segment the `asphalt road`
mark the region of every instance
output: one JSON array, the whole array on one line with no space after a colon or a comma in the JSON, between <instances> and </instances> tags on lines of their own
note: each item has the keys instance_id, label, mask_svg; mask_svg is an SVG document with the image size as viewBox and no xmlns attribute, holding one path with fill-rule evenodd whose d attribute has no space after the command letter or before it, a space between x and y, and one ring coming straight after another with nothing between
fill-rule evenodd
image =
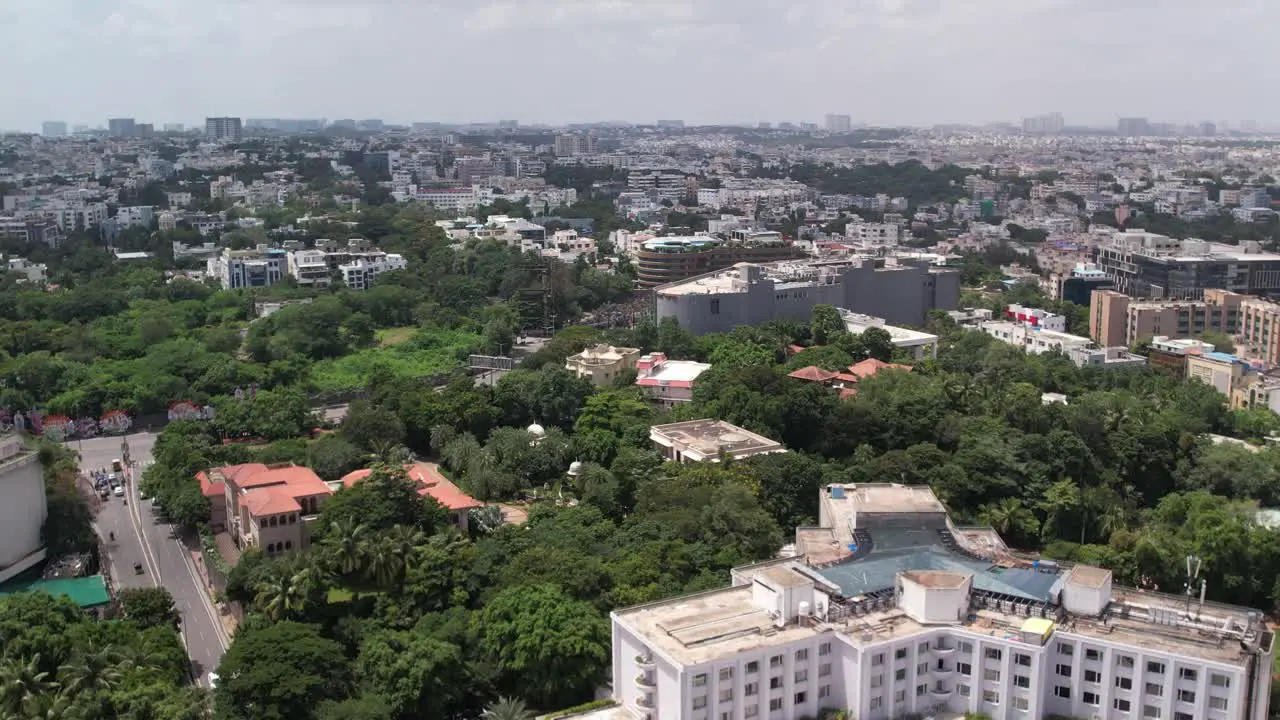
<instances>
[{"instance_id":1,"label":"asphalt road","mask_svg":"<svg viewBox=\"0 0 1280 720\"><path fill-rule=\"evenodd\" d=\"M162 586L169 590L181 615L183 640L193 664L193 671L204 685L209 672L215 670L229 642L217 610L209 599L185 545L180 540L174 527L158 520L152 510L151 502L139 499L136 477L129 478L124 499L111 495L99 513L95 523L106 550L108 570L117 588L132 588ZM99 468L110 468L113 459L122 457L120 436L66 443L81 454L81 466L86 472ZM134 465L130 470L136 476L151 462L151 450L155 441L154 433L137 433L127 436ZM133 568L134 563L142 563L144 572L138 575Z\"/></svg>"}]
</instances>

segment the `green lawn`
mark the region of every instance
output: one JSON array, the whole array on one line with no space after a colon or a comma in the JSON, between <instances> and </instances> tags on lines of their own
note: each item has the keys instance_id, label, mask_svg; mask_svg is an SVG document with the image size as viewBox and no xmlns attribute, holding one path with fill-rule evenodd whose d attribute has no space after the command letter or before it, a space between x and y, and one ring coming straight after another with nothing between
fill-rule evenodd
<instances>
[{"instance_id":1,"label":"green lawn","mask_svg":"<svg viewBox=\"0 0 1280 720\"><path fill-rule=\"evenodd\" d=\"M376 331L376 338L377 342L380 347L386 347L399 344L411 338L420 329L412 326L389 328Z\"/></svg>"},{"instance_id":2,"label":"green lawn","mask_svg":"<svg viewBox=\"0 0 1280 720\"><path fill-rule=\"evenodd\" d=\"M387 346L370 348L337 359L320 361L313 366L311 380L314 389L321 392L339 392L363 388L371 377L388 373L396 377L420 377L447 373L465 365L467 355L474 351L481 339L476 334L455 330L440 330L420 331L409 329L408 336ZM407 329L397 328L389 332L400 333Z\"/></svg>"},{"instance_id":3,"label":"green lawn","mask_svg":"<svg viewBox=\"0 0 1280 720\"><path fill-rule=\"evenodd\" d=\"M332 588L328 591L327 598L328 603L333 604L350 601L353 597L353 593L345 588Z\"/></svg>"}]
</instances>

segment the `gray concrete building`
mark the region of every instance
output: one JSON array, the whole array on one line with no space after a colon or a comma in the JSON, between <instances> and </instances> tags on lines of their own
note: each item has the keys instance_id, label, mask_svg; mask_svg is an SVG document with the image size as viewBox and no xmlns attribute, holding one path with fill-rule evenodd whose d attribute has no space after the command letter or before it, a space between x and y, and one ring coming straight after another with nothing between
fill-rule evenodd
<instances>
[{"instance_id":1,"label":"gray concrete building","mask_svg":"<svg viewBox=\"0 0 1280 720\"><path fill-rule=\"evenodd\" d=\"M727 269L655 288L656 318L675 317L684 328L696 335L731 331L735 326L759 324L773 320L810 321L814 305L826 304L877 317L896 325L922 325L929 309L954 310L958 304L961 283L958 272L905 261L877 269L872 259L847 258L836 260L803 260L763 264L741 263Z\"/></svg>"}]
</instances>

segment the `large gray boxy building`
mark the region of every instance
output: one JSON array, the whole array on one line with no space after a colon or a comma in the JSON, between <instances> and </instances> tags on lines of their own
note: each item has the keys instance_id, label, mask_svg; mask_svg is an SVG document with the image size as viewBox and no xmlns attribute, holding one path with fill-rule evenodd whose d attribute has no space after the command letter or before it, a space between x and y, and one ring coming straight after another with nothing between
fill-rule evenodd
<instances>
[{"instance_id":1,"label":"large gray boxy building","mask_svg":"<svg viewBox=\"0 0 1280 720\"><path fill-rule=\"evenodd\" d=\"M826 304L885 319L889 324L922 326L929 309L953 310L958 306L961 282L959 272L906 261L878 269L872 259L844 258L837 260L801 260L762 264L740 263L730 268L655 288L657 320L674 316L682 327L696 335L731 331L735 326L759 324L773 320L810 321L814 305Z\"/></svg>"}]
</instances>

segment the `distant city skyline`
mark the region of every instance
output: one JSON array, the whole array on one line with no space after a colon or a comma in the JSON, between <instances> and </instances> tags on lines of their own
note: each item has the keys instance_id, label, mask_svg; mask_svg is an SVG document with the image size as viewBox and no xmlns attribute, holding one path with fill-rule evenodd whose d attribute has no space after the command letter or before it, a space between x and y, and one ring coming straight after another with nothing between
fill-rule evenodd
<instances>
[{"instance_id":1,"label":"distant city skyline","mask_svg":"<svg viewBox=\"0 0 1280 720\"><path fill-rule=\"evenodd\" d=\"M134 117L140 123L203 126L204 117L380 117L395 123L432 120L460 124L515 117L529 124L616 119L652 123L661 118L683 119L687 124L822 122L827 114L849 115L853 123L876 126L1017 123L1024 117L1061 112L1068 126L1110 127L1122 116L1182 124L1238 118L1230 124L1266 126L1280 119L1280 100L1257 90L1255 75L1239 69L1271 65L1269 29L1280 22L1280 4L1270 0L1237 0L1228 8L1187 0L967 0L867 0L836 4L815 0L618 0L605 4L552 0L411 3L406 0L262 0L257 3L220 3L217 12L193 0L45 0L0 7L0 37L11 76L24 79L0 88L0 128L37 132L45 120L99 126L110 117ZM1196 52L1150 53L1151 42Z\"/></svg>"}]
</instances>

